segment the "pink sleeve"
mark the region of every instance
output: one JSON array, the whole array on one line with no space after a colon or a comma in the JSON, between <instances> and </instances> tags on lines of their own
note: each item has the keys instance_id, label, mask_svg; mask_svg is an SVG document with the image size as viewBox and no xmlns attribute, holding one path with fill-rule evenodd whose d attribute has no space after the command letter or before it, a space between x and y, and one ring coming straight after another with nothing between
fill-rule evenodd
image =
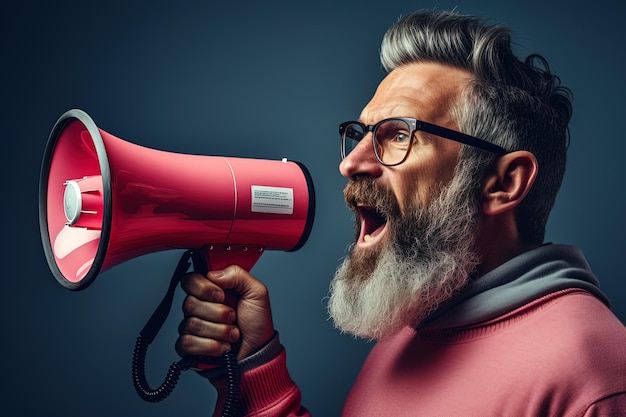
<instances>
[{"instance_id":1,"label":"pink sleeve","mask_svg":"<svg viewBox=\"0 0 626 417\"><path fill-rule=\"evenodd\" d=\"M598 401L590 406L586 411L583 417L610 417L626 415L626 392L621 392Z\"/></svg>"},{"instance_id":2,"label":"pink sleeve","mask_svg":"<svg viewBox=\"0 0 626 417\"><path fill-rule=\"evenodd\" d=\"M262 366L244 372L241 376L240 388L241 392L241 405L244 411L244 416L284 417L310 416L309 412L301 405L301 394L299 389L291 379L286 366L286 354L283 348L279 355ZM211 381L218 391L218 399L213 416L218 417L222 414L226 393L226 383L224 379Z\"/></svg>"}]
</instances>

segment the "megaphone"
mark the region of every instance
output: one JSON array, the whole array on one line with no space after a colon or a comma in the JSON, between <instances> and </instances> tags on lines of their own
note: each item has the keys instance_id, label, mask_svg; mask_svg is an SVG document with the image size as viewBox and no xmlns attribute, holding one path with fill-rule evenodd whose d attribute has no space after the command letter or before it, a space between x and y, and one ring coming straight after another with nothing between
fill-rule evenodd
<instances>
[{"instance_id":1,"label":"megaphone","mask_svg":"<svg viewBox=\"0 0 626 417\"><path fill-rule=\"evenodd\" d=\"M40 231L46 259L53 274L60 284L71 290L81 290L87 287L103 272L127 260L152 252L171 249L203 249L213 270L231 264L238 264L249 270L265 250L295 251L302 247L308 238L314 220L315 196L311 176L302 163L285 160L268 160L172 153L140 146L123 140L98 128L88 114L81 110L73 109L63 114L53 127L46 146L40 175L39 204Z\"/></svg>"},{"instance_id":2,"label":"megaphone","mask_svg":"<svg viewBox=\"0 0 626 417\"><path fill-rule=\"evenodd\" d=\"M70 290L84 290L103 272L129 259L153 252L171 249L187 249L177 267L166 295L138 337L133 358L133 381L138 394L146 401L157 402L167 397L176 384L181 370L192 368L200 370L211 369L215 366L204 358L188 357L172 364L163 385L153 390L147 383L143 368L147 348L167 317L177 282L188 267L187 261L193 252L194 268L219 269L235 263L249 271L265 250L296 251L308 240L314 219L315 197L312 179L306 167L298 162L180 154L143 147L123 140L98 128L88 114L78 108L66 112L56 122L48 139L41 168L39 190L39 214L40 232L47 263L58 282ZM227 415L237 409L238 373L232 352L228 352L223 358L228 377Z\"/></svg>"}]
</instances>

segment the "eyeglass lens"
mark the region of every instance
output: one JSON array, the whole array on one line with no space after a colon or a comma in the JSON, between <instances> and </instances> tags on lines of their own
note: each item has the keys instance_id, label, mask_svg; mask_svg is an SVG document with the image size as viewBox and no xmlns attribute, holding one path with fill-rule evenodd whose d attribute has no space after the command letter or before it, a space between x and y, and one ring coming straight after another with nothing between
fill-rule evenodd
<instances>
[{"instance_id":1,"label":"eyeglass lens","mask_svg":"<svg viewBox=\"0 0 626 417\"><path fill-rule=\"evenodd\" d=\"M409 126L405 121L397 119L392 119L383 121L373 127L374 142L375 144L374 149L377 157L380 162L386 165L394 165L402 162L405 158L410 147L411 139L411 130ZM363 125L359 123L352 123L345 128L343 142L344 150L344 157L348 155L358 144L363 137L367 134L367 128Z\"/></svg>"}]
</instances>

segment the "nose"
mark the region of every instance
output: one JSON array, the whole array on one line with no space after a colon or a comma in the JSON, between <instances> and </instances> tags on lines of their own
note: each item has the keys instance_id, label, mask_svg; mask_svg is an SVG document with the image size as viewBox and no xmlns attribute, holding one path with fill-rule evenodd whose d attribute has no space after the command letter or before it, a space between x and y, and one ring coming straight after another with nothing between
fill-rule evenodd
<instances>
[{"instance_id":1,"label":"nose","mask_svg":"<svg viewBox=\"0 0 626 417\"><path fill-rule=\"evenodd\" d=\"M343 176L349 179L354 179L360 176L366 176L377 177L381 175L382 171L382 166L377 159L372 144L372 133L368 133L358 144L341 162L339 166L339 170Z\"/></svg>"}]
</instances>

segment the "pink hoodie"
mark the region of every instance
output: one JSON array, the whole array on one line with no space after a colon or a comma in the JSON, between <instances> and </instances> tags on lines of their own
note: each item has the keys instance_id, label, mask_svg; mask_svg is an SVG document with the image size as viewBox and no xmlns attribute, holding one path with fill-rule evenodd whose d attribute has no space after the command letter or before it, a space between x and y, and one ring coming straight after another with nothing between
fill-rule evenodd
<instances>
[{"instance_id":1,"label":"pink hoodie","mask_svg":"<svg viewBox=\"0 0 626 417\"><path fill-rule=\"evenodd\" d=\"M584 286L551 290L518 307L477 323L471 323L472 313L467 313L456 322L445 320L445 315L418 330L408 328L393 338L377 343L367 359L345 403L342 417L393 416L439 416L452 417L525 416L530 417L553 416L626 416L626 329L607 306L600 291L590 291ZM248 416L308 416L309 412L300 405L300 391L289 376L285 359L285 350L278 345L277 355L263 364L243 373L241 383L242 404ZM474 293L482 299L480 305L488 304L499 305L498 294L492 289L510 284L515 278L502 281L503 273L515 270L509 265L491 275L477 279L497 282L497 286ZM585 265L571 266L576 262L577 254L572 261L555 269L567 271L567 276L584 275ZM213 381L220 395L214 416L220 416L225 388L223 381ZM564 248L550 247L528 256L541 258L541 265L546 266L546 252L559 252ZM524 284L505 298L512 304L528 286ZM522 262L530 272L539 270L532 262ZM535 285L533 292L545 292L545 284ZM552 270L550 283L558 281L558 275ZM451 311L462 312L462 305L453 305ZM583 281L596 283L591 275ZM475 319L487 317L482 311ZM539 276L546 277L545 266Z\"/></svg>"}]
</instances>

